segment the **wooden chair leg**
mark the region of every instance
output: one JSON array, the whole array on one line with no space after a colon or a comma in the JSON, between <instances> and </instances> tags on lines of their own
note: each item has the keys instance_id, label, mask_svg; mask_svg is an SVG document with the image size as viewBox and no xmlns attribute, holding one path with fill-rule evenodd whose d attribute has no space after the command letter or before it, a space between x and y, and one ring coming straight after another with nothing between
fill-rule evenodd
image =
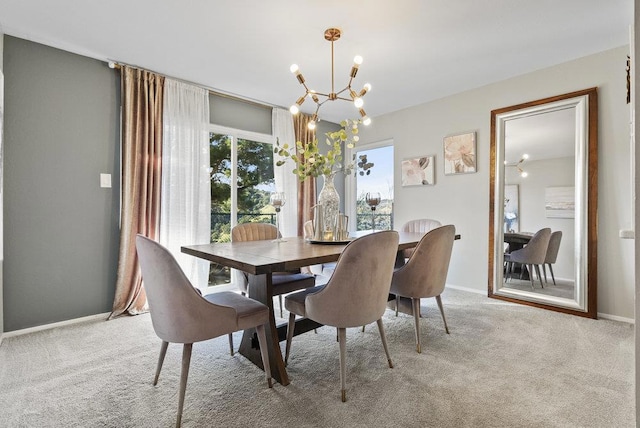
<instances>
[{"instance_id":1,"label":"wooden chair leg","mask_svg":"<svg viewBox=\"0 0 640 428\"><path fill-rule=\"evenodd\" d=\"M440 295L439 295L435 297L439 308L441 313L445 328L446 333L449 334L449 332L446 320Z\"/></svg>"},{"instance_id":2,"label":"wooden chair leg","mask_svg":"<svg viewBox=\"0 0 640 428\"><path fill-rule=\"evenodd\" d=\"M290 312L287 330L286 348L285 353L285 359L284 361L286 367L290 353L291 344L295 327L295 314L292 312Z\"/></svg>"},{"instance_id":3,"label":"wooden chair leg","mask_svg":"<svg viewBox=\"0 0 640 428\"><path fill-rule=\"evenodd\" d=\"M421 353L420 334L420 298L412 298L413 313L415 322L416 349L418 353Z\"/></svg>"},{"instance_id":4,"label":"wooden chair leg","mask_svg":"<svg viewBox=\"0 0 640 428\"><path fill-rule=\"evenodd\" d=\"M192 352L192 344L184 344L183 350L182 363L180 386L179 397L178 416L177 414L176 428L179 428L181 425L181 421L183 410L184 400L188 376L191 356Z\"/></svg>"},{"instance_id":5,"label":"wooden chair leg","mask_svg":"<svg viewBox=\"0 0 640 428\"><path fill-rule=\"evenodd\" d=\"M377 322L378 327L383 346L388 362L389 367L393 369L393 364L390 356L387 344L386 337L382 321L382 319L378 319Z\"/></svg>"},{"instance_id":6,"label":"wooden chair leg","mask_svg":"<svg viewBox=\"0 0 640 428\"><path fill-rule=\"evenodd\" d=\"M342 402L346 402L346 328L338 328L338 333L340 353L340 369L341 391L341 398Z\"/></svg>"},{"instance_id":7,"label":"wooden chair leg","mask_svg":"<svg viewBox=\"0 0 640 428\"><path fill-rule=\"evenodd\" d=\"M229 333L228 338L229 339L230 355L233 356L234 354L233 336L232 333Z\"/></svg>"},{"instance_id":8,"label":"wooden chair leg","mask_svg":"<svg viewBox=\"0 0 640 428\"><path fill-rule=\"evenodd\" d=\"M157 365L156 371L153 383L154 387L157 384L161 370L166 354L168 346L168 342L162 341L162 343Z\"/></svg>"},{"instance_id":9,"label":"wooden chair leg","mask_svg":"<svg viewBox=\"0 0 640 428\"><path fill-rule=\"evenodd\" d=\"M260 325L255 327L256 329L261 355L262 360L265 373L267 379L268 387L272 389L272 382L270 365L267 346L268 348L265 329L264 325Z\"/></svg>"}]
</instances>

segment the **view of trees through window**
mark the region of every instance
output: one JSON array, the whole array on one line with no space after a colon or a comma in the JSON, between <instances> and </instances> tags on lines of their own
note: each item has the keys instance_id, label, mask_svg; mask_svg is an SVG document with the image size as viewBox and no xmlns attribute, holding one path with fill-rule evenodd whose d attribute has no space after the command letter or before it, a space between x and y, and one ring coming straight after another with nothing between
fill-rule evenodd
<instances>
[{"instance_id":1,"label":"view of trees through window","mask_svg":"<svg viewBox=\"0 0 640 428\"><path fill-rule=\"evenodd\" d=\"M269 203L270 193L275 190L273 155L273 144L244 139L211 132L210 137L211 214L211 242L229 242L232 224L252 222L275 223L275 210ZM230 269L211 262L209 285L216 285L230 282ZM237 207L237 219L232 219L234 199ZM235 147L237 161L234 166L232 159L232 147ZM234 173L237 178L235 190L231 185Z\"/></svg>"},{"instance_id":2,"label":"view of trees through window","mask_svg":"<svg viewBox=\"0 0 640 428\"><path fill-rule=\"evenodd\" d=\"M367 230L372 229L372 212L371 207L367 204L365 199L368 192L378 192L381 197L381 201L375 210L375 230L389 230L393 228L393 146L385 146L376 148L358 151L356 156L366 154L369 162L373 162L374 166L371 170L371 174L362 176L358 175L356 181L356 191L357 199L356 204L357 226L357 230Z\"/></svg>"}]
</instances>

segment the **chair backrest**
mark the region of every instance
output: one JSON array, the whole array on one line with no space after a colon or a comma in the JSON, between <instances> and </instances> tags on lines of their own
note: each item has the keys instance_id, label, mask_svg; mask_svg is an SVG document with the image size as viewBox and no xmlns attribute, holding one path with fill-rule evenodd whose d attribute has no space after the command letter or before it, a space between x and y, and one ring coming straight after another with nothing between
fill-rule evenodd
<instances>
[{"instance_id":1,"label":"chair backrest","mask_svg":"<svg viewBox=\"0 0 640 428\"><path fill-rule=\"evenodd\" d=\"M236 311L232 308L211 303L204 299L192 285L170 252L158 243L141 235L136 236L136 246L143 279L143 283L147 298L153 326L156 333L163 341L174 343L192 343L213 338L237 329Z\"/></svg>"},{"instance_id":2,"label":"chair backrest","mask_svg":"<svg viewBox=\"0 0 640 428\"><path fill-rule=\"evenodd\" d=\"M280 235L276 226L268 223L243 223L235 226L231 231L231 242L238 242L262 240L275 239L279 237Z\"/></svg>"},{"instance_id":3,"label":"chair backrest","mask_svg":"<svg viewBox=\"0 0 640 428\"><path fill-rule=\"evenodd\" d=\"M408 222L403 225L401 230L404 232L420 232L425 233L433 229L441 226L441 223L439 221L431 219L416 219Z\"/></svg>"},{"instance_id":4,"label":"chair backrest","mask_svg":"<svg viewBox=\"0 0 640 428\"><path fill-rule=\"evenodd\" d=\"M545 263L550 263L552 264L556 262L562 237L562 231L556 231L551 233L545 259Z\"/></svg>"},{"instance_id":5,"label":"chair backrest","mask_svg":"<svg viewBox=\"0 0 640 428\"><path fill-rule=\"evenodd\" d=\"M510 262L511 261L528 264L537 264L539 265L544 264L551 233L550 228L543 228L536 232L529 241L524 248L509 253Z\"/></svg>"},{"instance_id":6,"label":"chair backrest","mask_svg":"<svg viewBox=\"0 0 640 428\"><path fill-rule=\"evenodd\" d=\"M380 319L386 308L396 254L398 250L399 236L397 231L381 231L358 238L348 244L338 259L334 273L326 285L321 291L307 296L305 305L307 313L310 318L323 324L340 328L355 327L365 325Z\"/></svg>"},{"instance_id":7,"label":"chair backrest","mask_svg":"<svg viewBox=\"0 0 640 428\"><path fill-rule=\"evenodd\" d=\"M314 235L314 225L312 220L311 220L304 222L303 228L304 238L307 239L313 239Z\"/></svg>"},{"instance_id":8,"label":"chair backrest","mask_svg":"<svg viewBox=\"0 0 640 428\"><path fill-rule=\"evenodd\" d=\"M401 296L423 298L439 296L444 291L455 235L455 225L445 225L431 230L424 235L416 247L411 257L405 265L394 273L392 289L398 291Z\"/></svg>"}]
</instances>

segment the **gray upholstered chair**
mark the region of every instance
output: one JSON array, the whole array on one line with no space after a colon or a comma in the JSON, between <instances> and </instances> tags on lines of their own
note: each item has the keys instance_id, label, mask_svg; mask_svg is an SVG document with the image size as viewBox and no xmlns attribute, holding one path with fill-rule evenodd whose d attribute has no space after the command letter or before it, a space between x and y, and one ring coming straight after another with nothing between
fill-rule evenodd
<instances>
[{"instance_id":1,"label":"gray upholstered chair","mask_svg":"<svg viewBox=\"0 0 640 428\"><path fill-rule=\"evenodd\" d=\"M543 274L545 279L545 283L547 283L547 275L545 266L548 265L553 282L554 285L556 285L552 264L556 263L560 245L562 237L562 231L556 231L551 233L547 250L544 263L542 266L543 270Z\"/></svg>"},{"instance_id":2,"label":"gray upholstered chair","mask_svg":"<svg viewBox=\"0 0 640 428\"><path fill-rule=\"evenodd\" d=\"M273 273L273 296L277 295L279 299L280 313L280 317L283 318L283 306L282 295L295 291L315 286L315 279L313 275L296 272ZM280 233L274 225L266 223L245 223L234 226L231 231L231 242L239 242L263 240L271 240L280 237ZM238 271L235 276L235 281L243 295L249 295L247 274Z\"/></svg>"},{"instance_id":3,"label":"gray upholstered chair","mask_svg":"<svg viewBox=\"0 0 640 428\"><path fill-rule=\"evenodd\" d=\"M385 310L399 241L398 233L394 231L382 231L358 238L348 244L338 259L335 270L327 284L285 296L285 306L290 313L286 346L285 363L288 361L295 324L295 316L298 315L338 329L338 337L340 352L340 370L342 401L346 401L346 327L358 327L376 321L387 358L389 367L393 366L388 350L382 322L382 317Z\"/></svg>"},{"instance_id":4,"label":"gray upholstered chair","mask_svg":"<svg viewBox=\"0 0 640 428\"><path fill-rule=\"evenodd\" d=\"M433 229L425 234L416 247L411 257L405 265L394 272L391 285L390 292L396 295L396 299L401 298L410 298L412 302L412 310L415 322L416 348L417 352L421 354L420 333L420 298L435 297L443 319L446 333L449 333L441 299L441 295L444 290L455 236L455 228L452 224Z\"/></svg>"},{"instance_id":5,"label":"gray upholstered chair","mask_svg":"<svg viewBox=\"0 0 640 428\"><path fill-rule=\"evenodd\" d=\"M551 233L550 228L543 228L534 234L527 244L523 248L511 252L504 255L504 260L507 265L507 277L513 274L515 263L527 266L532 289L534 289L533 268L535 268L541 287L544 287L540 271L540 266L544 264Z\"/></svg>"},{"instance_id":6,"label":"gray upholstered chair","mask_svg":"<svg viewBox=\"0 0 640 428\"><path fill-rule=\"evenodd\" d=\"M138 235L135 240L153 327L162 343L153 385L157 383L169 343L184 343L183 350L178 410L176 426L180 427L193 343L211 339L237 331L255 327L257 332L263 364L269 388L272 384L264 325L269 321L269 311L268 307L256 301L232 292L222 292L202 296L191 284L174 258L167 249L151 239Z\"/></svg>"},{"instance_id":7,"label":"gray upholstered chair","mask_svg":"<svg viewBox=\"0 0 640 428\"><path fill-rule=\"evenodd\" d=\"M428 232L433 229L441 226L441 223L439 221L432 219L417 219L406 222L402 227L401 231L405 232L420 233L424 233ZM415 249L415 248L404 249L403 254L406 259L410 258Z\"/></svg>"}]
</instances>

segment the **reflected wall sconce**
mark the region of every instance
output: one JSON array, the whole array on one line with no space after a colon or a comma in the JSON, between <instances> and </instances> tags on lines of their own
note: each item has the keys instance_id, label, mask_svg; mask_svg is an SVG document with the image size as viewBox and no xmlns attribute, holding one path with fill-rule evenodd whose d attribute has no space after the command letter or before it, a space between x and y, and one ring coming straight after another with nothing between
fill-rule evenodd
<instances>
[{"instance_id":1,"label":"reflected wall sconce","mask_svg":"<svg viewBox=\"0 0 640 428\"><path fill-rule=\"evenodd\" d=\"M330 28L324 31L324 38L331 43L331 91L328 93L322 93L309 89L297 63L290 66L290 71L295 74L298 81L305 89L305 94L300 97L290 108L290 112L294 115L298 114L300 106L304 103L307 97L312 99L316 105L316 109L308 124L308 129L315 129L318 118L318 113L322 105L328 101L342 100L352 102L360 114L363 125L369 125L372 121L366 114L363 108L363 98L365 94L371 90L371 85L367 82L359 92L354 91L351 86L354 79L363 60L362 56L356 55L349 74L349 80L346 87L336 93L334 86L334 42L340 39L341 34L341 30L334 28ZM341 95L346 93L350 98Z\"/></svg>"}]
</instances>

